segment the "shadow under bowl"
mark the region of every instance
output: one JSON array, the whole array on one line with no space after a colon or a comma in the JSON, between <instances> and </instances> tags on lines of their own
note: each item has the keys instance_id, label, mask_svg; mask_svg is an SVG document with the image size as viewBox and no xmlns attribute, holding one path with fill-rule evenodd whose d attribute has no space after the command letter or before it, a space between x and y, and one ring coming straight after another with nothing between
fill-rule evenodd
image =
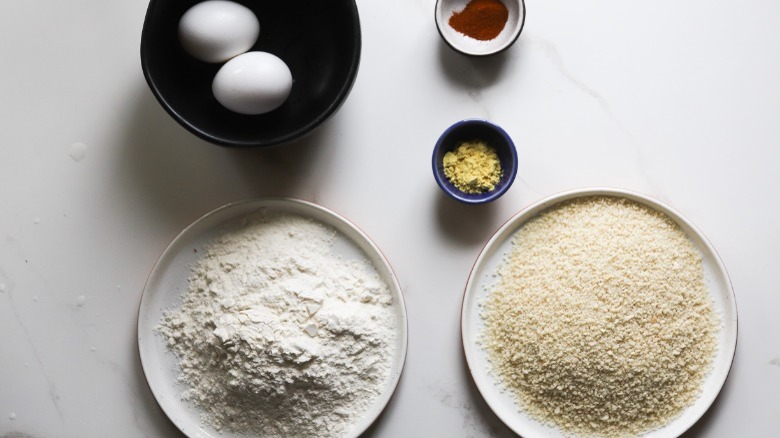
<instances>
[{"instance_id":1,"label":"shadow under bowl","mask_svg":"<svg viewBox=\"0 0 780 438\"><path fill-rule=\"evenodd\" d=\"M284 61L292 72L293 84L289 97L279 108L261 115L243 115L224 108L213 95L211 86L214 76L223 64L210 64L197 60L184 51L178 39L178 24L182 15L200 0L150 0L141 37L141 65L147 83L162 107L181 125L204 140L226 147L255 147L277 145L301 138L315 129L336 112L346 99L357 76L361 51L361 32L356 0L342 0L291 2L271 1L265 2L235 1L253 10L260 23L260 36L251 50L272 53Z\"/></svg>"},{"instance_id":2,"label":"shadow under bowl","mask_svg":"<svg viewBox=\"0 0 780 438\"><path fill-rule=\"evenodd\" d=\"M434 147L432 158L432 167L435 180L441 189L448 195L458 201L468 204L481 204L493 201L502 196L510 187L514 181L517 173L518 161L516 149L513 141L504 129L488 121L479 119L467 119L455 123L446 130L439 138ZM461 143L480 139L495 149L502 167L502 175L494 189L486 192L475 194L466 193L457 188L446 176L444 172L443 158L446 153L455 150Z\"/></svg>"}]
</instances>

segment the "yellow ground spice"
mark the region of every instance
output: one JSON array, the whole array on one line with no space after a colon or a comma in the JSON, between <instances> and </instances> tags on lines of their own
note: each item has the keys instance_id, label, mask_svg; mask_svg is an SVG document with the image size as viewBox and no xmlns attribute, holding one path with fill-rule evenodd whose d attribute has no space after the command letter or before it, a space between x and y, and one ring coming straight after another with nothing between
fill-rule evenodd
<instances>
[{"instance_id":1,"label":"yellow ground spice","mask_svg":"<svg viewBox=\"0 0 780 438\"><path fill-rule=\"evenodd\" d=\"M443 158L444 173L448 180L454 184L457 189L468 194L479 194L494 190L503 173L498 155L495 149L482 140L474 140L461 143L452 151L447 152Z\"/></svg>"}]
</instances>

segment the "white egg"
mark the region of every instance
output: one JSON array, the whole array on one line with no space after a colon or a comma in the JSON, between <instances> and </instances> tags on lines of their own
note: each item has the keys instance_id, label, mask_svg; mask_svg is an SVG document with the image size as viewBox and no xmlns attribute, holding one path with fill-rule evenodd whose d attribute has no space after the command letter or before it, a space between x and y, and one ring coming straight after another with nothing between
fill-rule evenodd
<instances>
[{"instance_id":1,"label":"white egg","mask_svg":"<svg viewBox=\"0 0 780 438\"><path fill-rule=\"evenodd\" d=\"M237 113L252 115L267 113L281 106L289 96L293 81L289 67L281 59L274 55L266 52L252 51L237 56L223 65L217 73L212 83L212 90L217 100L225 107Z\"/></svg>"},{"instance_id":2,"label":"white egg","mask_svg":"<svg viewBox=\"0 0 780 438\"><path fill-rule=\"evenodd\" d=\"M187 53L199 60L212 63L223 62L249 50L255 43L259 35L260 27L258 19L252 11L245 6L231 1L221 0L207 0L193 6L184 13L179 22L178 33L180 43Z\"/></svg>"}]
</instances>

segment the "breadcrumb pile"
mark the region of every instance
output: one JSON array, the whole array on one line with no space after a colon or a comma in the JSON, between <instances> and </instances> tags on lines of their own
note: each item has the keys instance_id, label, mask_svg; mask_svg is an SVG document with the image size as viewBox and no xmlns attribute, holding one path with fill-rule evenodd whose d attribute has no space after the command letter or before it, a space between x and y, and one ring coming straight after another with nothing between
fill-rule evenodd
<instances>
[{"instance_id":1,"label":"breadcrumb pile","mask_svg":"<svg viewBox=\"0 0 780 438\"><path fill-rule=\"evenodd\" d=\"M520 408L539 421L558 428L570 435L609 437L635 436L666 425L696 400L715 356L720 322L706 288L701 255L680 228L664 214L625 198L601 196L580 198L557 205L524 224L513 236L512 248L499 267L495 284L490 286L480 312L485 324L479 339L486 351L494 374L515 397Z\"/></svg>"}]
</instances>

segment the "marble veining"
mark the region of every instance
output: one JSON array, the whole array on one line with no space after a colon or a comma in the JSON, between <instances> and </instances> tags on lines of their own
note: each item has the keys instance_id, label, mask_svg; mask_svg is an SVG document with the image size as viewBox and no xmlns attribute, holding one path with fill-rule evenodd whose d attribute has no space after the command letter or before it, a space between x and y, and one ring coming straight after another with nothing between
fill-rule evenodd
<instances>
[{"instance_id":1,"label":"marble veining","mask_svg":"<svg viewBox=\"0 0 780 438\"><path fill-rule=\"evenodd\" d=\"M650 191L657 196L661 196L662 192L661 186L654 183L652 173L646 168L646 161L643 157L643 151L635 137L610 107L608 100L598 91L581 80L567 67L559 49L555 43L542 37L535 36L525 38L525 43L530 48L536 49L543 53L550 62L566 81L596 102L603 112L614 124L624 136L626 146L630 147L634 155L634 163L641 174Z\"/></svg>"},{"instance_id":2,"label":"marble veining","mask_svg":"<svg viewBox=\"0 0 780 438\"><path fill-rule=\"evenodd\" d=\"M403 286L409 318L408 362L392 404L365 438L418 437L422 427L430 438L508 437L512 435L484 403L464 368L458 323L463 289L480 250L500 224L535 200L568 189L608 185L648 193L687 215L715 244L728 269L740 307L740 340L735 367L714 408L685 438L722 438L744 435L748 423L753 437L780 437L780 402L776 386L780 364L777 280L771 267L780 265L776 220L780 213L780 177L777 168L780 54L780 2L657 1L652 4L614 0L584 3L560 0L530 1L524 31L511 49L490 59L470 59L455 53L442 42L434 23L434 0L357 1L363 33L362 61L355 86L340 111L307 138L285 147L250 151L223 149L202 141L174 122L155 100L143 79L138 48L148 2L64 1L44 11L32 2L9 0L0 16L0 97L0 438L181 437L157 404L139 365L136 319L144 282L161 251L181 229L204 213L226 203L257 196L292 197L310 200L344 214L382 247ZM517 142L521 165L515 184L497 203L476 208L447 201L433 180L430 159L434 142L443 129L466 116L496 120Z\"/></svg>"},{"instance_id":3,"label":"marble veining","mask_svg":"<svg viewBox=\"0 0 780 438\"><path fill-rule=\"evenodd\" d=\"M13 287L7 287L6 292L7 298L13 315L17 325L23 335L25 343L32 354L35 364L35 369L39 372L41 377L46 381L46 384L49 400L56 410L61 420L64 419L64 414L60 404L60 397L57 390L57 386L55 382L50 376L38 350L36 343L33 339L23 319L20 315L16 308ZM28 364L25 363L25 368L28 368ZM16 414L13 415L15 420ZM4 280L3 284L7 284Z\"/></svg>"}]
</instances>

